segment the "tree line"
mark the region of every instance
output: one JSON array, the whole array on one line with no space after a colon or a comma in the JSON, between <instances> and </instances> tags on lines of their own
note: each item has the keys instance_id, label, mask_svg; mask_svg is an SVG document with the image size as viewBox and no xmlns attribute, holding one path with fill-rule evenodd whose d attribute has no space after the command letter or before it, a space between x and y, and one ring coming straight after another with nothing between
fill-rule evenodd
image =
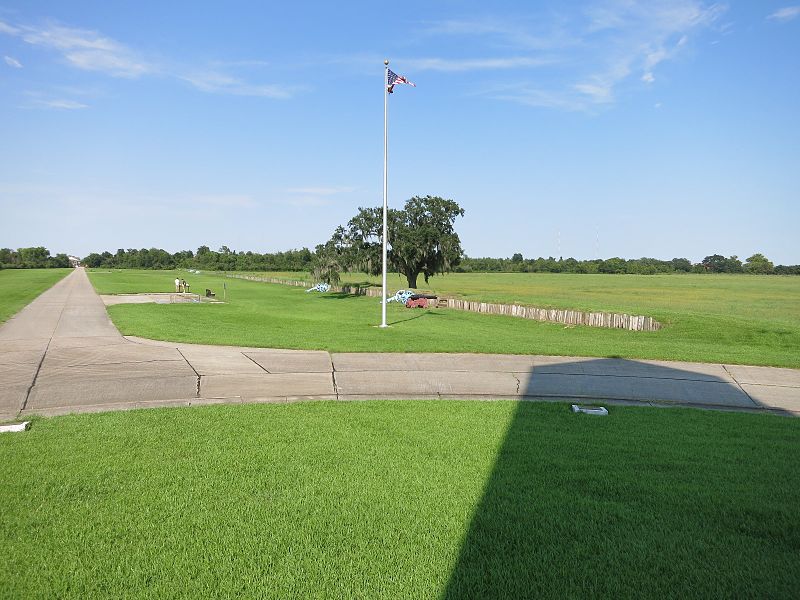
<instances>
[{"instance_id":1,"label":"tree line","mask_svg":"<svg viewBox=\"0 0 800 600\"><path fill-rule=\"evenodd\" d=\"M51 256L50 252L46 247L37 247L19 248L16 250L5 248L0 248L0 269L55 268L66 268L70 267L68 256L62 253Z\"/></svg>"},{"instance_id":2,"label":"tree line","mask_svg":"<svg viewBox=\"0 0 800 600\"><path fill-rule=\"evenodd\" d=\"M743 262L736 256L725 257L719 254L708 255L700 263L693 263L687 258L674 258L670 260L663 260L645 257L636 259L627 259L616 257L605 259L578 260L573 258L547 258L525 259L519 252L509 258L477 258L463 257L454 271L458 272L525 272L570 273L631 274L700 273L735 273L800 275L800 265L775 265L762 254L756 253Z\"/></svg>"},{"instance_id":3,"label":"tree line","mask_svg":"<svg viewBox=\"0 0 800 600\"><path fill-rule=\"evenodd\" d=\"M94 268L168 269L185 269L239 271L280 271L309 272L319 279L324 279L325 268L334 260L336 271L348 271L346 262L353 268L375 273L380 273L379 244L374 242L368 248L352 244L352 236L339 231L328 244L318 246L316 253L306 248L273 253L237 252L225 246L215 251L204 245L195 251L187 250L170 253L162 249L120 249L115 252L92 253L82 259L82 265ZM456 261L451 253L447 264L422 264L422 268L431 276L439 268L463 273L488 272L642 274L687 273L735 273L800 275L800 265L775 265L759 252L742 262L737 256L725 257L719 254L709 255L697 264L683 257L664 260L652 258L625 259L617 257L606 259L579 260L572 258L524 258L520 252L509 258L475 258L462 256ZM49 268L66 268L70 266L67 255L62 253L52 256L47 248L39 246L14 250L7 248L0 249L0 269ZM350 237L345 247L354 254L343 260L341 246L344 237ZM330 247L339 244L339 248L335 253ZM370 215L373 221L378 221L377 215Z\"/></svg>"},{"instance_id":4,"label":"tree line","mask_svg":"<svg viewBox=\"0 0 800 600\"><path fill-rule=\"evenodd\" d=\"M82 259L82 265L93 268L171 269L182 268L191 268L201 270L240 271L310 271L313 260L313 253L306 248L275 253L237 252L223 245L218 251L211 250L208 246L201 246L196 251L186 250L170 253L162 249L155 248L145 249L119 249L113 254L107 251L100 253L92 253Z\"/></svg>"}]
</instances>

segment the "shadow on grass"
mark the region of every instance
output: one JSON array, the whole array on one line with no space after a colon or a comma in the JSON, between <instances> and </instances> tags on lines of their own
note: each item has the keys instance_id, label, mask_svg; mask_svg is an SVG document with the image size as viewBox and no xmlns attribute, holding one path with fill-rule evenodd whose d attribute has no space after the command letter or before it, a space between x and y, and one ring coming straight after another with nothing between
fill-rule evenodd
<instances>
[{"instance_id":1,"label":"shadow on grass","mask_svg":"<svg viewBox=\"0 0 800 600\"><path fill-rule=\"evenodd\" d=\"M611 407L609 417L573 414L567 404L555 416L538 402L518 402L469 526L442 599L470 598L783 596L800 583L800 571L791 566L800 543L800 528L791 506L797 501L796 478L777 456L790 448L772 448L766 426L754 434L756 415L734 415L690 409L646 409ZM563 397L607 398L612 385L620 398L627 394L700 402L705 394L718 394L744 406L752 402L731 380L631 360L601 359L538 366L519 377L528 398ZM777 504L767 499L783 490L785 495ZM775 432L775 436L790 446L788 436Z\"/></svg>"},{"instance_id":2,"label":"shadow on grass","mask_svg":"<svg viewBox=\"0 0 800 600\"><path fill-rule=\"evenodd\" d=\"M337 292L327 292L323 295L321 297L325 299L345 299L349 298L362 297L366 296L366 290L375 287L380 287L365 281L364 282L350 283L343 285L343 291Z\"/></svg>"},{"instance_id":3,"label":"shadow on grass","mask_svg":"<svg viewBox=\"0 0 800 600\"><path fill-rule=\"evenodd\" d=\"M326 300L338 300L358 298L367 297L363 294L342 292L329 292L324 295L321 295L320 298Z\"/></svg>"},{"instance_id":4,"label":"shadow on grass","mask_svg":"<svg viewBox=\"0 0 800 600\"><path fill-rule=\"evenodd\" d=\"M420 313L415 315L404 318L399 318L395 320L387 323L390 325L392 325L414 320L424 317L436 317L443 316L439 313L431 312L430 309L408 309Z\"/></svg>"}]
</instances>

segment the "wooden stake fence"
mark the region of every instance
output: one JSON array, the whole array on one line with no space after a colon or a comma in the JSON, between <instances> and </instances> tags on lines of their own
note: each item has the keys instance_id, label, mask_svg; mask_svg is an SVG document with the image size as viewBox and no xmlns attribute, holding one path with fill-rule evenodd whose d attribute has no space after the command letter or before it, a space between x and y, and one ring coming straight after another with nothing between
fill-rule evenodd
<instances>
[{"instance_id":1,"label":"wooden stake fence","mask_svg":"<svg viewBox=\"0 0 800 600\"><path fill-rule=\"evenodd\" d=\"M437 306L478 313L509 316L545 322L551 322L569 325L579 325L592 327L624 329L634 331L658 331L662 324L648 316L601 312L588 312L565 309L548 309L512 304L503 304L471 301L451 298L440 298ZM249 275L226 274L227 277L267 283L288 285L307 288L312 286L307 281L289 280L271 277L261 277ZM331 286L331 292L377 297L381 297L381 288L353 286Z\"/></svg>"}]
</instances>

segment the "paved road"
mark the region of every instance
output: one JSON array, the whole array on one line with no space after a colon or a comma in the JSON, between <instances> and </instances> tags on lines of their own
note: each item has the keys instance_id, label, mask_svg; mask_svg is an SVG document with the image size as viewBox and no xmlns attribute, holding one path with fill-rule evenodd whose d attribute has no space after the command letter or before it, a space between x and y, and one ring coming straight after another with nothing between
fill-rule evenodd
<instances>
[{"instance_id":1,"label":"paved road","mask_svg":"<svg viewBox=\"0 0 800 600\"><path fill-rule=\"evenodd\" d=\"M77 269L0 327L0 421L27 415L232 402L283 402L304 399L476 398L585 399L657 405L684 405L737 410L765 410L800 415L800 371L794 369L656 361L540 356L452 354L355 354L178 344L123 337L111 323L102 302L93 289L83 269Z\"/></svg>"}]
</instances>

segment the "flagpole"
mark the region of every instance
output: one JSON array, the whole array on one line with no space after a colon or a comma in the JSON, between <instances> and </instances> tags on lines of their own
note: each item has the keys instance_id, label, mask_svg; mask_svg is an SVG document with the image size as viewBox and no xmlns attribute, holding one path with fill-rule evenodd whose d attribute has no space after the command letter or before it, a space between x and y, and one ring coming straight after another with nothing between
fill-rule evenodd
<instances>
[{"instance_id":1,"label":"flagpole","mask_svg":"<svg viewBox=\"0 0 800 600\"><path fill-rule=\"evenodd\" d=\"M388 66L389 62L388 59L383 61L385 66L384 81L384 159L383 184L383 218L382 241L382 319L381 328L387 328L386 315L387 289L387 223L388 201Z\"/></svg>"}]
</instances>

